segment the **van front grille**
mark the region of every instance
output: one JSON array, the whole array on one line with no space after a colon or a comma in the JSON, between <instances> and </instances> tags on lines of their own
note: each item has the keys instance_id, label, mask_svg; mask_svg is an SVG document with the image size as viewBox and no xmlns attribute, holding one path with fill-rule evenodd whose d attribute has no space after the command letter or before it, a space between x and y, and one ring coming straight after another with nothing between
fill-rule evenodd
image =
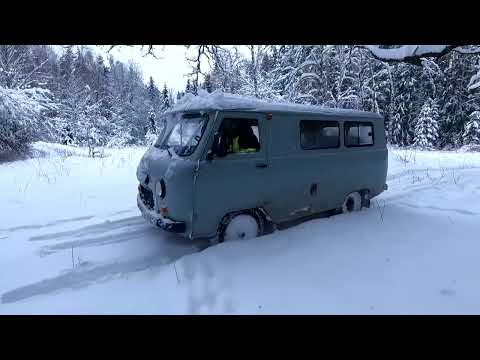
<instances>
[{"instance_id":1,"label":"van front grille","mask_svg":"<svg viewBox=\"0 0 480 360\"><path fill-rule=\"evenodd\" d=\"M154 201L153 192L149 189L145 187L140 184L138 188L140 197L142 201L148 209L153 210L154 208Z\"/></svg>"}]
</instances>

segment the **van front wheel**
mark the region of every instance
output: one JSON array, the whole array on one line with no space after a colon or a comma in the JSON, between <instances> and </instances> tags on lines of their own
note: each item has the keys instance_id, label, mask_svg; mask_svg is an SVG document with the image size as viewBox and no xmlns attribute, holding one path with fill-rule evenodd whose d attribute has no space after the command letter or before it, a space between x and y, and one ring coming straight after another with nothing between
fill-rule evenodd
<instances>
[{"instance_id":1,"label":"van front wheel","mask_svg":"<svg viewBox=\"0 0 480 360\"><path fill-rule=\"evenodd\" d=\"M260 216L258 216L255 212L247 213L242 212L242 213L231 214L226 216L222 222L219 233L219 242L238 240L246 240L261 236L263 229L263 222Z\"/></svg>"},{"instance_id":2,"label":"van front wheel","mask_svg":"<svg viewBox=\"0 0 480 360\"><path fill-rule=\"evenodd\" d=\"M362 197L359 192L352 192L346 197L342 206L342 210L343 214L361 210L362 204Z\"/></svg>"}]
</instances>

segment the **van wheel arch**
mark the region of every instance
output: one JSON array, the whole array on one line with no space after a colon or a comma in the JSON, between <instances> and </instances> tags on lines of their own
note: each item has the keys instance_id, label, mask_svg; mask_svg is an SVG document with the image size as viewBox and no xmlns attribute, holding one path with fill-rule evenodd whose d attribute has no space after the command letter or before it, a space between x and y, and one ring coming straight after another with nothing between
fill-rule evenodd
<instances>
[{"instance_id":1,"label":"van wheel arch","mask_svg":"<svg viewBox=\"0 0 480 360\"><path fill-rule=\"evenodd\" d=\"M362 189L364 190L360 190L359 192L362 198L362 209L363 207L367 208L371 208L370 207L371 191L368 189Z\"/></svg>"},{"instance_id":2,"label":"van wheel arch","mask_svg":"<svg viewBox=\"0 0 480 360\"><path fill-rule=\"evenodd\" d=\"M256 221L259 227L258 236L264 235L266 225L269 221L268 219L268 215L263 209L259 208L248 209L235 211L230 212L224 215L219 224L217 231L217 242L224 242L224 237L226 228L232 219L239 215L248 215L253 217Z\"/></svg>"},{"instance_id":3,"label":"van wheel arch","mask_svg":"<svg viewBox=\"0 0 480 360\"><path fill-rule=\"evenodd\" d=\"M350 193L345 196L342 205L341 209L343 213L346 213L354 211L359 211L363 208L370 208L370 189L360 189L362 190L357 190Z\"/></svg>"}]
</instances>

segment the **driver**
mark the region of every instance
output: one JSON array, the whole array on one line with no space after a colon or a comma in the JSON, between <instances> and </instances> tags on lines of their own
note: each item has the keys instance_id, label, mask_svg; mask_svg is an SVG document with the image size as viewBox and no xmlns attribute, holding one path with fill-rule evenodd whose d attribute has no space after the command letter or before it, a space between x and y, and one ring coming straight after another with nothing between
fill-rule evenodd
<instances>
[{"instance_id":1,"label":"driver","mask_svg":"<svg viewBox=\"0 0 480 360\"><path fill-rule=\"evenodd\" d=\"M244 153L257 152L260 147L259 143L251 127L248 123L248 121L233 121L229 119L229 121L226 121L223 128L223 132L226 137L226 145L227 153Z\"/></svg>"}]
</instances>

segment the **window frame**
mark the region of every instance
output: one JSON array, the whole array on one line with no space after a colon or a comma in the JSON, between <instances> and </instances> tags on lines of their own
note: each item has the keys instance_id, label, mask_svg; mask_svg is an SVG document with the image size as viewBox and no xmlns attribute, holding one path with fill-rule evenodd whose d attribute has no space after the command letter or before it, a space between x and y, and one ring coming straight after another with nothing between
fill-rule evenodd
<instances>
[{"instance_id":1,"label":"window frame","mask_svg":"<svg viewBox=\"0 0 480 360\"><path fill-rule=\"evenodd\" d=\"M331 120L311 119L309 120L305 119L301 119L303 120L299 120L298 126L299 132L299 142L300 148L302 151L321 150L332 149L336 149L340 148L341 144L341 133L340 122L338 121ZM306 122L304 123L312 122L316 122L325 123L331 125L331 127L335 127L336 126L338 130L338 135L337 139L338 141L336 146L326 146L309 148L305 148L302 143L302 123Z\"/></svg>"},{"instance_id":2,"label":"window frame","mask_svg":"<svg viewBox=\"0 0 480 360\"><path fill-rule=\"evenodd\" d=\"M344 137L343 142L344 142L344 146L348 148L357 147L367 147L374 146L375 144L375 128L373 122L365 121L344 121L343 126L344 130L343 133ZM348 145L347 142L347 132L351 126L348 126L352 124L356 125L359 130L361 124L362 125L370 126L372 130L372 143L370 144L364 144ZM360 140L360 136L358 136L359 142Z\"/></svg>"},{"instance_id":3,"label":"window frame","mask_svg":"<svg viewBox=\"0 0 480 360\"><path fill-rule=\"evenodd\" d=\"M256 126L258 133L258 137L257 139L259 143L260 147L258 151L252 152L240 153L242 152L236 153L227 153L225 157L219 159L235 157L239 156L243 158L246 156L250 156L259 154L263 153L263 149L262 142L263 138L261 128L261 122L259 118L255 116L238 116L226 115L221 118L217 131L218 131L222 128L223 124L226 119L231 120L238 120L243 121L256 122L256 125L249 125L252 126Z\"/></svg>"},{"instance_id":4,"label":"window frame","mask_svg":"<svg viewBox=\"0 0 480 360\"><path fill-rule=\"evenodd\" d=\"M167 149L166 145L173 131L177 125L181 123L183 119L202 118L204 119L201 129L200 138L197 143L193 151L189 152L190 153L180 155L176 151L172 146L174 152L180 157L188 157L196 152L201 142L205 135L206 130L211 118L210 114L206 113L202 114L201 112L180 112L171 116L174 117L180 117L167 133L166 131L167 129L162 130L163 133L161 135L162 139L160 141L160 135L153 146L159 149Z\"/></svg>"}]
</instances>

